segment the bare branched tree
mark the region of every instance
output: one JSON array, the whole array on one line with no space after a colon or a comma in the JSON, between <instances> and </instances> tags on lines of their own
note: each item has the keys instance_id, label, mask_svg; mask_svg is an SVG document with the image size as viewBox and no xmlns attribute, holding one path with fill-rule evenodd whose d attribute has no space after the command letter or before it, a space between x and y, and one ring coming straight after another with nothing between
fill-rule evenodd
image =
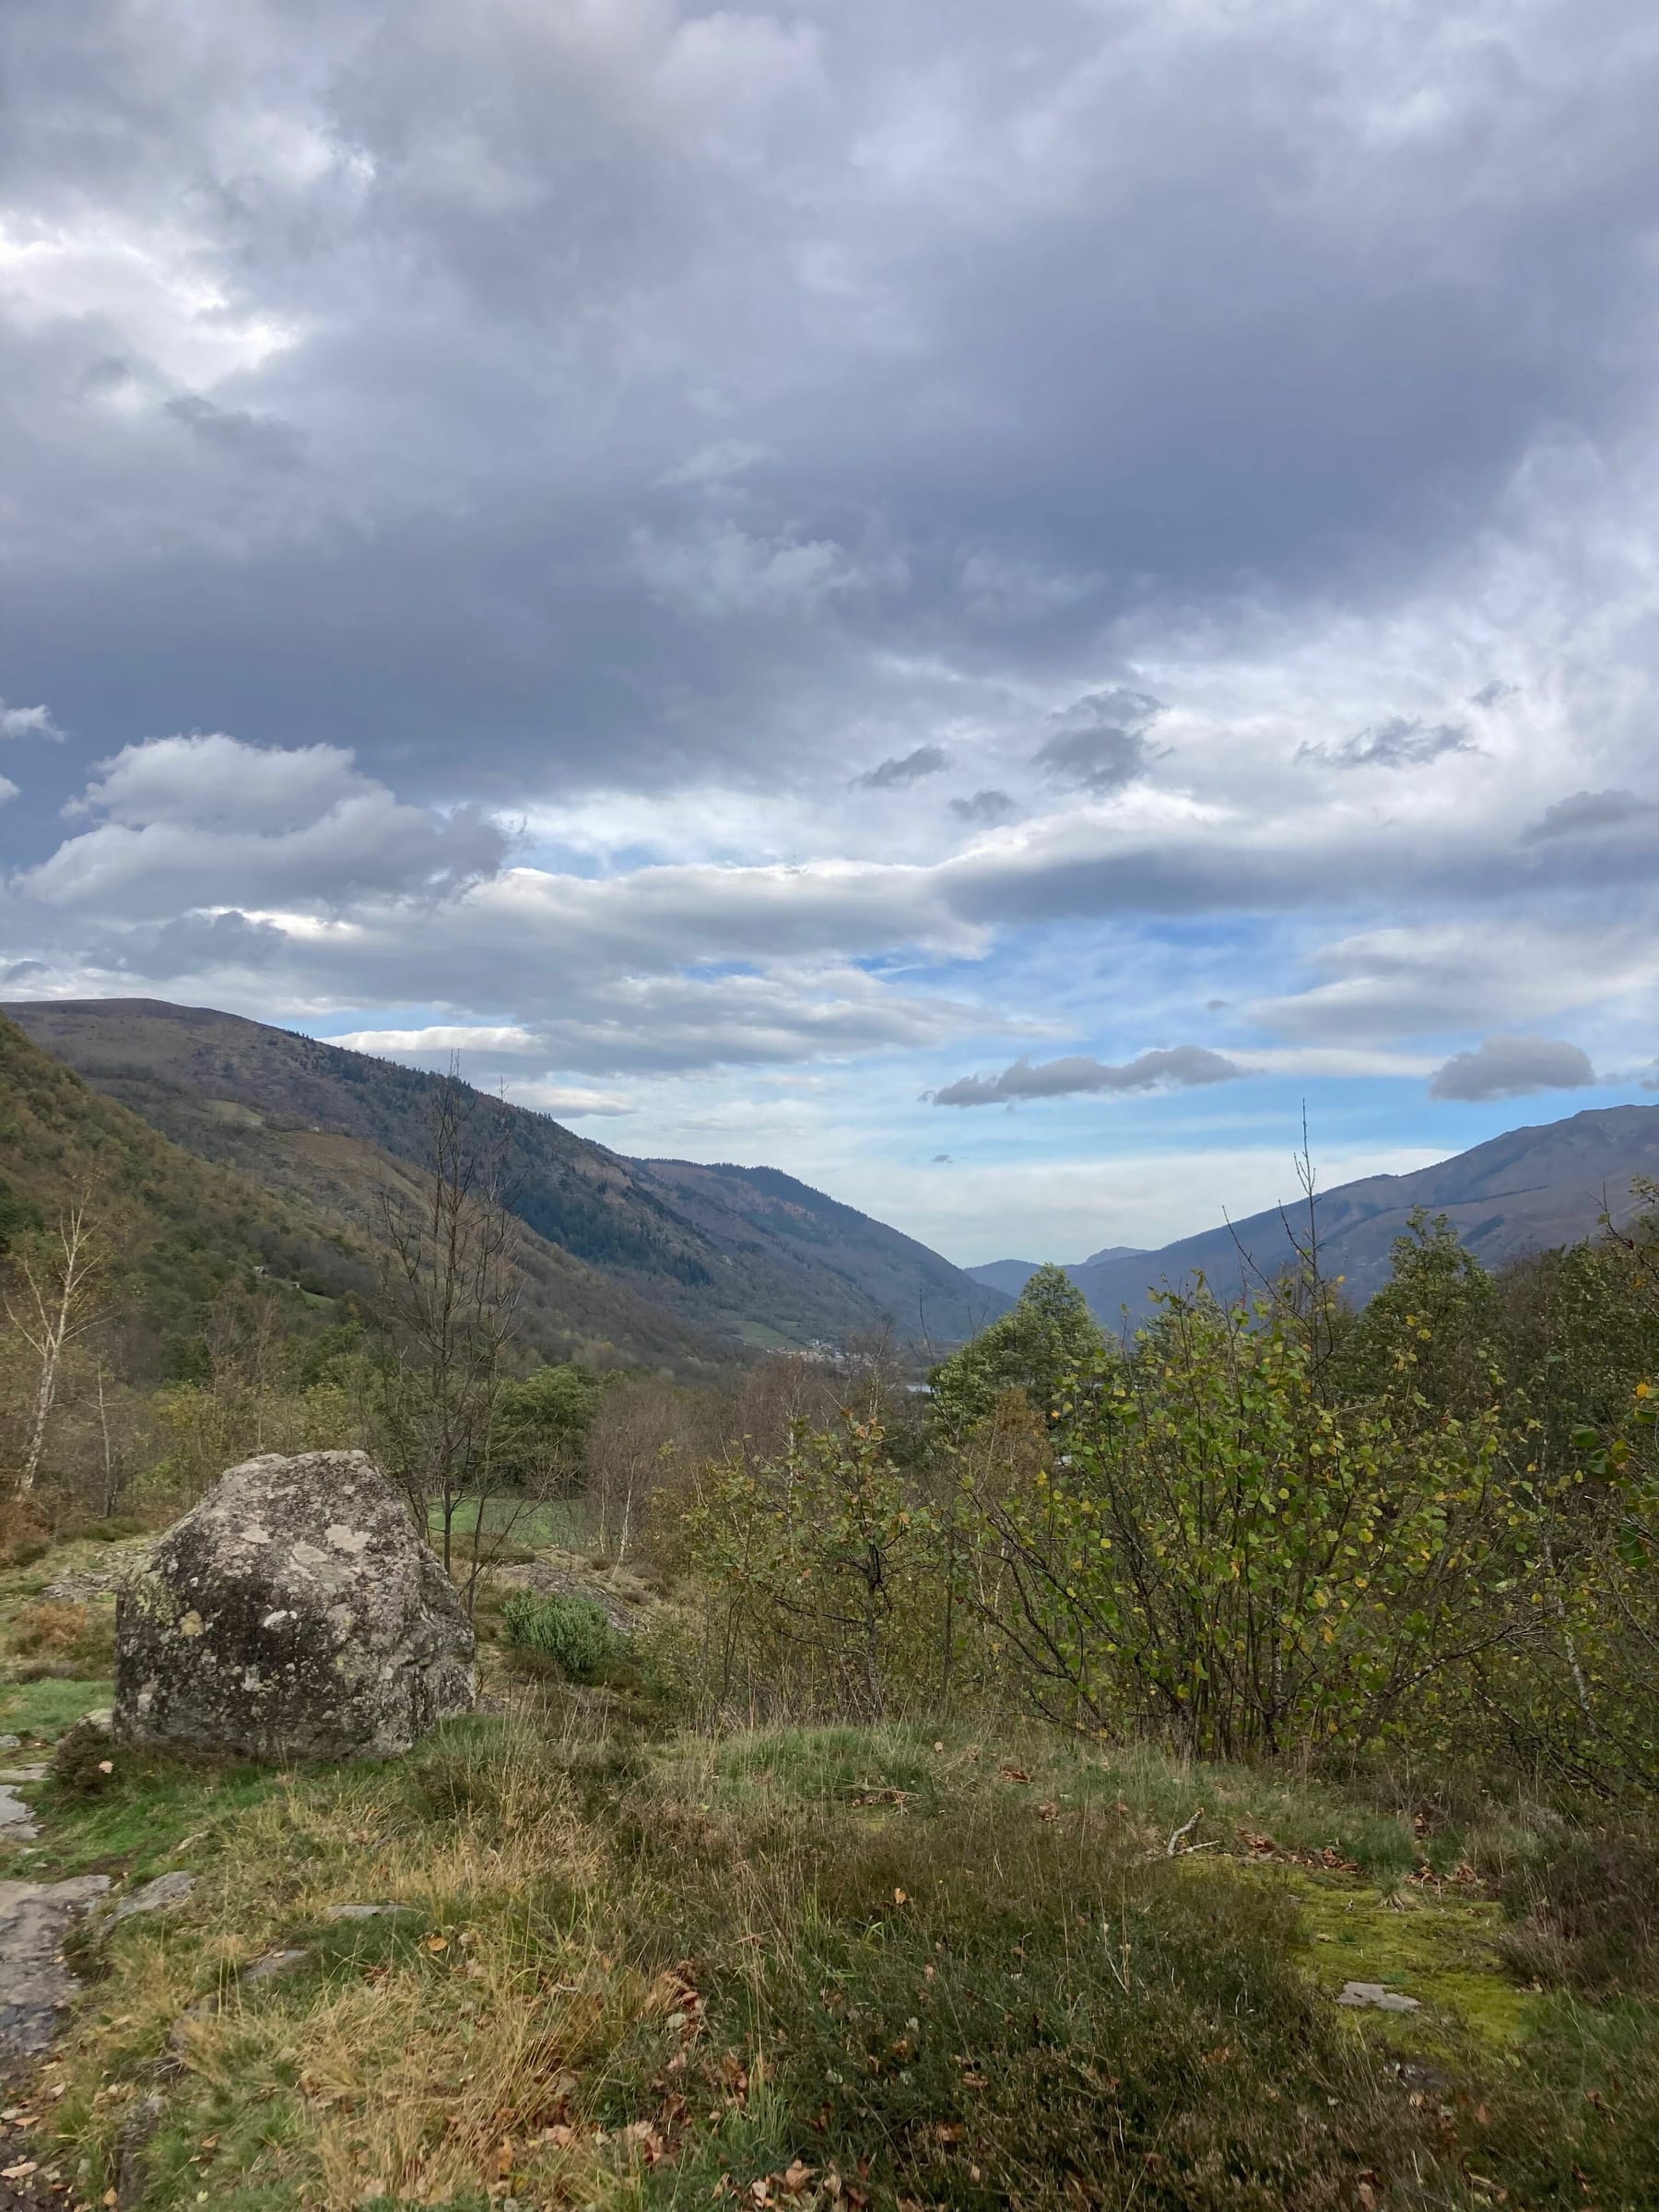
<instances>
[{"instance_id":1,"label":"bare branched tree","mask_svg":"<svg viewBox=\"0 0 1659 2212\"><path fill-rule=\"evenodd\" d=\"M6 1299L7 1315L38 1360L23 1457L15 1492L20 1498L31 1493L40 1470L66 1349L101 1316L106 1258L88 1201L83 1194L61 1213L55 1230L20 1252L15 1264L19 1287Z\"/></svg>"},{"instance_id":2,"label":"bare branched tree","mask_svg":"<svg viewBox=\"0 0 1659 2212\"><path fill-rule=\"evenodd\" d=\"M445 1568L462 1581L471 1605L478 1577L503 1532L486 1528L486 1508L500 1486L490 1454L495 1414L516 1328L521 1279L514 1263L517 1223L507 1199L505 1114L470 1088L453 1067L436 1093L430 1122L429 1163L416 1208L389 1191L382 1194L383 1300L398 1359L386 1406L388 1438L400 1477L424 1533L437 1508ZM474 1507L466 1557L456 1559L457 1522L465 1503Z\"/></svg>"}]
</instances>

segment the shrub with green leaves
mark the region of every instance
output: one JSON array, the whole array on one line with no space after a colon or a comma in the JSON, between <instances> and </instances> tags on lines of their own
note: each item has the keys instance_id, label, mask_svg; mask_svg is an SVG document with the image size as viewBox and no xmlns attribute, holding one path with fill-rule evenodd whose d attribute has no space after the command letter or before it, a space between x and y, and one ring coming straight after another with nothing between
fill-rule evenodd
<instances>
[{"instance_id":1,"label":"shrub with green leaves","mask_svg":"<svg viewBox=\"0 0 1659 2212\"><path fill-rule=\"evenodd\" d=\"M991 1609L1041 1711L1065 1724L1115 1732L1146 1726L1199 1755L1235 1755L1332 1741L1361 1746L1421 1715L1449 1669L1496 1633L1482 1597L1511 1527L1497 1407L1433 1421L1386 1399L1332 1405L1317 1390L1311 1341L1282 1305L1229 1312L1203 1294L1168 1299L1127 1368L1065 1408L1065 1448L1023 1488L982 1500L1009 1577Z\"/></svg>"},{"instance_id":2,"label":"shrub with green leaves","mask_svg":"<svg viewBox=\"0 0 1659 2212\"><path fill-rule=\"evenodd\" d=\"M888 1454L882 1425L848 1417L838 1430L817 1434L798 1424L782 1455L749 1461L736 1453L709 1466L684 1522L690 1564L710 1593L704 1681L714 1704L757 1712L879 1718L894 1705L924 1703L936 1695L945 1665L948 1587L942 1567L942 1522Z\"/></svg>"},{"instance_id":3,"label":"shrub with green leaves","mask_svg":"<svg viewBox=\"0 0 1659 2212\"><path fill-rule=\"evenodd\" d=\"M591 1600L573 1596L540 1595L529 1591L518 1591L505 1601L500 1617L504 1639L510 1647L548 1658L573 1680L591 1681L615 1658L618 1639L600 1605Z\"/></svg>"},{"instance_id":4,"label":"shrub with green leaves","mask_svg":"<svg viewBox=\"0 0 1659 2212\"><path fill-rule=\"evenodd\" d=\"M1082 1293L1062 1267L1045 1264L1028 1280L1015 1307L934 1370L930 1381L935 1422L948 1433L960 1434L989 1416L999 1400L1017 1389L1044 1415L1065 1395L1079 1373L1097 1371L1106 1353L1105 1340Z\"/></svg>"}]
</instances>

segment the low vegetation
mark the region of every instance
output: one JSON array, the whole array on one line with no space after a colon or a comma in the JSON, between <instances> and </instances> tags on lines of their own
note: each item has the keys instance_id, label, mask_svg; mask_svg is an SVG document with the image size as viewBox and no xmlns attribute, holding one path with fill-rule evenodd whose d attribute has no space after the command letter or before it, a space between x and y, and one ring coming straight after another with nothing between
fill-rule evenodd
<instances>
[{"instance_id":1,"label":"low vegetation","mask_svg":"<svg viewBox=\"0 0 1659 2212\"><path fill-rule=\"evenodd\" d=\"M0 1580L0 1728L58 1750L6 1874L196 1875L187 1902L80 1936L84 1999L23 2106L27 2159L88 2207L136 2175L154 2207L675 2206L1124 2207L1244 2212L1659 2206L1659 1230L1653 1221L1488 1276L1430 1220L1401 1241L1391 1284L1359 1313L1322 1276L1316 1246L1243 1309L1172 1298L1127 1342L1104 1338L1058 1270L1041 1271L1014 1311L922 1379L873 1346L835 1363L771 1359L703 1389L525 1359L490 1287L488 1194L457 1201L447 1233L474 1287L456 1300L429 1244L348 1321L311 1312L248 1273L206 1288L172 1372L123 1362L114 1307L66 1351L34 1484L11 1500ZM71 1728L108 1690L112 1594L125 1549L249 1450L362 1442L399 1477L473 1604L484 1666L482 1710L390 1764L259 1771L110 1749ZM32 1354L5 1338L8 1438L32 1432Z\"/></svg>"}]
</instances>

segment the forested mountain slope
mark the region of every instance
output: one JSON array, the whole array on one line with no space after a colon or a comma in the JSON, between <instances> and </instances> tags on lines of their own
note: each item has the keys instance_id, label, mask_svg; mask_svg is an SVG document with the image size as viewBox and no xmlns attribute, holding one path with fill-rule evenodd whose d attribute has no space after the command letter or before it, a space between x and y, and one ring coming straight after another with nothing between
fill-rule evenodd
<instances>
[{"instance_id":1,"label":"forested mountain slope","mask_svg":"<svg viewBox=\"0 0 1659 2212\"><path fill-rule=\"evenodd\" d=\"M1448 1217L1463 1242L1488 1269L1526 1252L1576 1242L1593 1234L1605 1207L1621 1223L1638 1210L1630 1188L1633 1175L1659 1176L1659 1105L1585 1111L1558 1123L1517 1129L1441 1162L1404 1175L1379 1175L1343 1184L1320 1194L1315 1205L1323 1269L1344 1277L1351 1299L1363 1303L1388 1277L1392 1245L1416 1207ZM1149 1288L1187 1285L1201 1272L1218 1294L1232 1295L1257 1272L1271 1276L1294 1256L1285 1217L1269 1210L1154 1251L1071 1270L1097 1315L1108 1324L1145 1312ZM1307 1234L1305 1201L1286 1211L1298 1237Z\"/></svg>"},{"instance_id":2,"label":"forested mountain slope","mask_svg":"<svg viewBox=\"0 0 1659 2212\"><path fill-rule=\"evenodd\" d=\"M0 1015L0 1245L34 1229L53 1229L64 1208L84 1201L115 1301L158 1341L194 1326L201 1306L225 1280L260 1265L284 1280L302 1279L324 1296L366 1292L374 1279L365 1243L317 1212L186 1155L127 1110L96 1091Z\"/></svg>"},{"instance_id":3,"label":"forested mountain slope","mask_svg":"<svg viewBox=\"0 0 1659 2212\"><path fill-rule=\"evenodd\" d=\"M711 1241L764 1269L786 1312L799 1312L801 1327L821 1301L824 1271L832 1269L889 1320L896 1334L924 1347L931 1342L956 1343L969 1336L1009 1307L1010 1296L976 1281L923 1244L774 1169L655 1159L641 1163L671 1194L676 1206Z\"/></svg>"},{"instance_id":4,"label":"forested mountain slope","mask_svg":"<svg viewBox=\"0 0 1659 2212\"><path fill-rule=\"evenodd\" d=\"M687 1328L759 1346L800 1345L886 1329L916 1343L959 1341L1006 1304L922 1245L771 1171L635 1161L575 1135L542 1113L509 1107L506 1176L516 1212L538 1237L641 1306L668 1311L657 1326L686 1340ZM357 1145L413 1165L425 1159L432 1102L442 1077L212 1010L140 1000L21 1003L6 1009L41 1044L182 1147L258 1181L357 1218L369 1166Z\"/></svg>"},{"instance_id":5,"label":"forested mountain slope","mask_svg":"<svg viewBox=\"0 0 1659 2212\"><path fill-rule=\"evenodd\" d=\"M238 1104L178 1098L171 1119L199 1143L174 1143L117 1099L103 1094L0 1014L0 1224L50 1225L65 1204L85 1194L115 1261L120 1306L161 1336L192 1332L218 1285L256 1265L318 1296L372 1300L379 1281L385 1205L404 1214L420 1203L419 1170L364 1139L300 1128L267 1129L255 1112ZM519 1242L521 1336L526 1349L545 1357L696 1369L722 1357L716 1340L529 1232Z\"/></svg>"}]
</instances>

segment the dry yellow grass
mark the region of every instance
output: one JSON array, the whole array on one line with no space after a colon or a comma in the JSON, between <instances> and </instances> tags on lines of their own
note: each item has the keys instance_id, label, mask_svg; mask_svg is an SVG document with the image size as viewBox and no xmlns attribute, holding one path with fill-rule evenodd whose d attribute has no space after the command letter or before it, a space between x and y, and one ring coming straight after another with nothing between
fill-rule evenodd
<instances>
[{"instance_id":1,"label":"dry yellow grass","mask_svg":"<svg viewBox=\"0 0 1659 2212\"><path fill-rule=\"evenodd\" d=\"M380 1772L325 1787L300 1780L225 1825L185 1920L134 1923L111 1937L100 2002L65 2044L61 2071L112 2147L125 2110L150 2087L145 2068L115 2087L100 2079L116 2027L125 2051L166 2051L183 2071L170 2095L206 2115L218 2104L274 2108L265 2163L288 2179L294 2199L340 2212L377 2198L418 2205L527 2186L533 2202L597 2203L628 2187L635 2145L568 2125L575 2079L639 2027L668 2017L682 1999L673 1977L642 1972L628 1959L595 1841L538 1742L511 1730L462 1750L440 1780L460 1798L454 1820L421 1818ZM309 1971L243 1988L238 1974L256 1959L309 1941L332 1963L325 1980ZM395 1902L406 1911L374 1922L330 1925L326 1908L347 1902Z\"/></svg>"}]
</instances>

